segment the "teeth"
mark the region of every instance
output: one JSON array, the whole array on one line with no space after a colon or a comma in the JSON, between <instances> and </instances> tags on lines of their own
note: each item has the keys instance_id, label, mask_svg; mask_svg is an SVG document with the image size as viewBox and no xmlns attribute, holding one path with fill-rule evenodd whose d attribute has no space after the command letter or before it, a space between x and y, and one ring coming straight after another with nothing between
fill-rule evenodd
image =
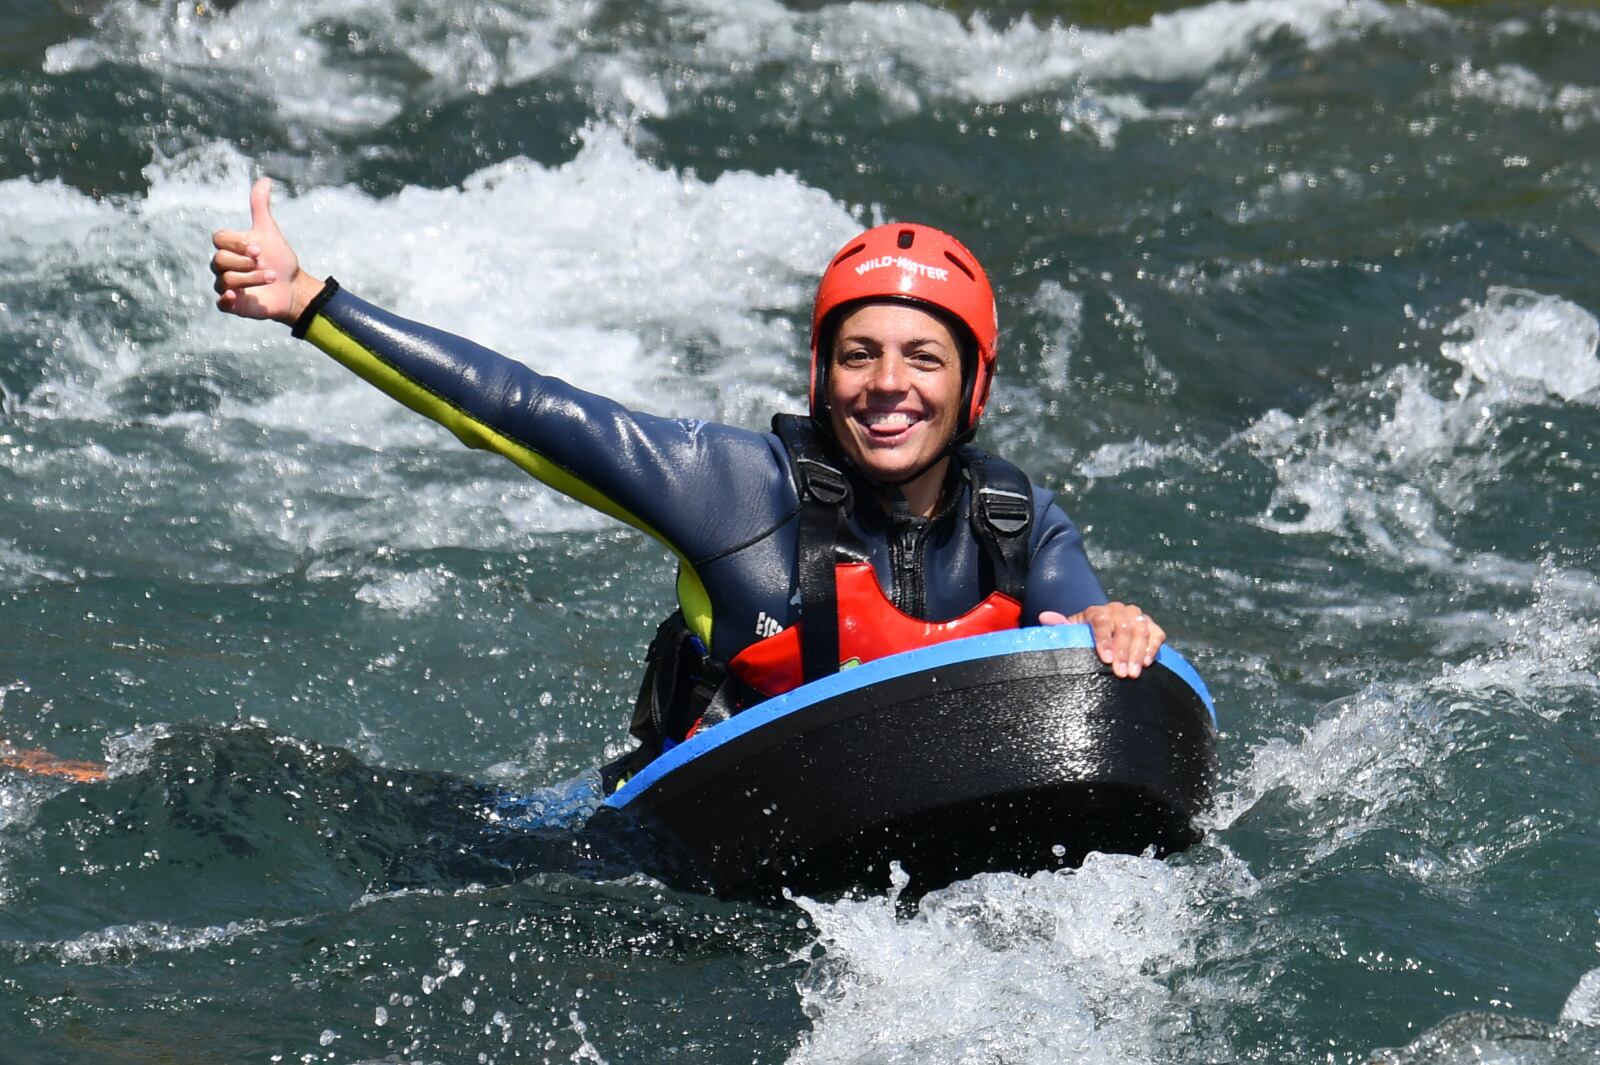
<instances>
[{"instance_id":1,"label":"teeth","mask_svg":"<svg viewBox=\"0 0 1600 1065\"><path fill-rule=\"evenodd\" d=\"M903 412L886 412L876 414L870 413L863 416L861 420L868 426L872 428L905 428L911 425L913 420L910 414Z\"/></svg>"}]
</instances>

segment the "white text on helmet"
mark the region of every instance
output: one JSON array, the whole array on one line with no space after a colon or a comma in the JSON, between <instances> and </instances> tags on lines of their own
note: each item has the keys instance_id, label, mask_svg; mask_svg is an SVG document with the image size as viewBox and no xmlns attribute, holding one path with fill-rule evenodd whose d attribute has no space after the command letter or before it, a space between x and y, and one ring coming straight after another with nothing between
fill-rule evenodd
<instances>
[{"instance_id":1,"label":"white text on helmet","mask_svg":"<svg viewBox=\"0 0 1600 1065\"><path fill-rule=\"evenodd\" d=\"M893 267L898 268L904 272L938 281L948 281L949 273L947 269L930 266L902 256L883 256L863 261L855 266L855 274L861 276L873 270Z\"/></svg>"}]
</instances>

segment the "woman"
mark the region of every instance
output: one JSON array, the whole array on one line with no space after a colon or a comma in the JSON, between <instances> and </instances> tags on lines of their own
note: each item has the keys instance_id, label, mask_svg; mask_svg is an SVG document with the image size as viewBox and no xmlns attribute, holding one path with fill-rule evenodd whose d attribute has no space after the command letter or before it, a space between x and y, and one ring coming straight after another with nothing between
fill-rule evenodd
<instances>
[{"instance_id":1,"label":"woman","mask_svg":"<svg viewBox=\"0 0 1600 1065\"><path fill-rule=\"evenodd\" d=\"M635 766L700 726L802 682L898 650L1019 625L1087 622L1101 658L1120 677L1134 678L1153 662L1165 632L1135 606L1108 601L1086 558L1079 533L1057 505L1010 464L966 446L984 410L995 362L995 304L987 278L968 249L931 227L897 223L866 231L843 247L823 275L813 313L809 418L778 416L772 434L635 413L461 339L389 314L302 270L270 211L270 182L262 178L251 191L252 228L213 234L218 309L243 317L279 321L396 399L442 423L467 444L499 452L545 483L659 538L679 556L679 613L662 625L653 648L632 731L645 742Z\"/></svg>"}]
</instances>

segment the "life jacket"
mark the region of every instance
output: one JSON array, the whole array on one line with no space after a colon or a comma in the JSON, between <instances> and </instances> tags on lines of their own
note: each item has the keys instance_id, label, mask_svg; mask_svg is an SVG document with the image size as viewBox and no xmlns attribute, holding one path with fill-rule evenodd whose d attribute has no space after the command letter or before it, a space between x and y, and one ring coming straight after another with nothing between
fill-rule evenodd
<instances>
[{"instance_id":1,"label":"life jacket","mask_svg":"<svg viewBox=\"0 0 1600 1065\"><path fill-rule=\"evenodd\" d=\"M809 417L775 415L772 427L785 446L799 501L797 551L800 621L743 649L729 663L716 662L677 610L661 624L646 653L646 666L629 730L641 747L601 769L607 795L641 767L701 728L717 723L763 700L850 667L890 655L954 639L1018 627L1027 582L1033 510L1031 483L1015 465L967 445L954 454L971 487L970 525L984 552L983 577L991 592L957 619L929 622L899 611L882 590L865 550L850 531L847 520L854 494L850 480Z\"/></svg>"},{"instance_id":2,"label":"life jacket","mask_svg":"<svg viewBox=\"0 0 1600 1065\"><path fill-rule=\"evenodd\" d=\"M1032 510L1031 484L1017 467L969 446L956 453L970 480L973 500L969 517L976 537L985 549L986 573L993 590L975 606L955 619L935 623L910 616L893 605L879 584L872 563L859 560L866 552L849 550L851 537L846 519L854 499L850 480L834 461L810 419L778 414L773 427L787 449L801 507L797 562L801 622L746 647L726 665L729 673L767 698L837 671L890 655L950 640L1018 627L1026 587Z\"/></svg>"}]
</instances>

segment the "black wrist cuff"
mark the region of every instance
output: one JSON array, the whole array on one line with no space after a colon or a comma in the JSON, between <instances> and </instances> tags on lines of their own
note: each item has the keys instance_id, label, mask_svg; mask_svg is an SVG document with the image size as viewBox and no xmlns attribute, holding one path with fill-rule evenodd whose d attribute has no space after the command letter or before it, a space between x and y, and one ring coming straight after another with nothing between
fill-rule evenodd
<instances>
[{"instance_id":1,"label":"black wrist cuff","mask_svg":"<svg viewBox=\"0 0 1600 1065\"><path fill-rule=\"evenodd\" d=\"M339 283L331 276L326 279L322 289L307 305L292 327L292 336L298 339L303 339L314 319L324 306L340 288Z\"/></svg>"}]
</instances>

